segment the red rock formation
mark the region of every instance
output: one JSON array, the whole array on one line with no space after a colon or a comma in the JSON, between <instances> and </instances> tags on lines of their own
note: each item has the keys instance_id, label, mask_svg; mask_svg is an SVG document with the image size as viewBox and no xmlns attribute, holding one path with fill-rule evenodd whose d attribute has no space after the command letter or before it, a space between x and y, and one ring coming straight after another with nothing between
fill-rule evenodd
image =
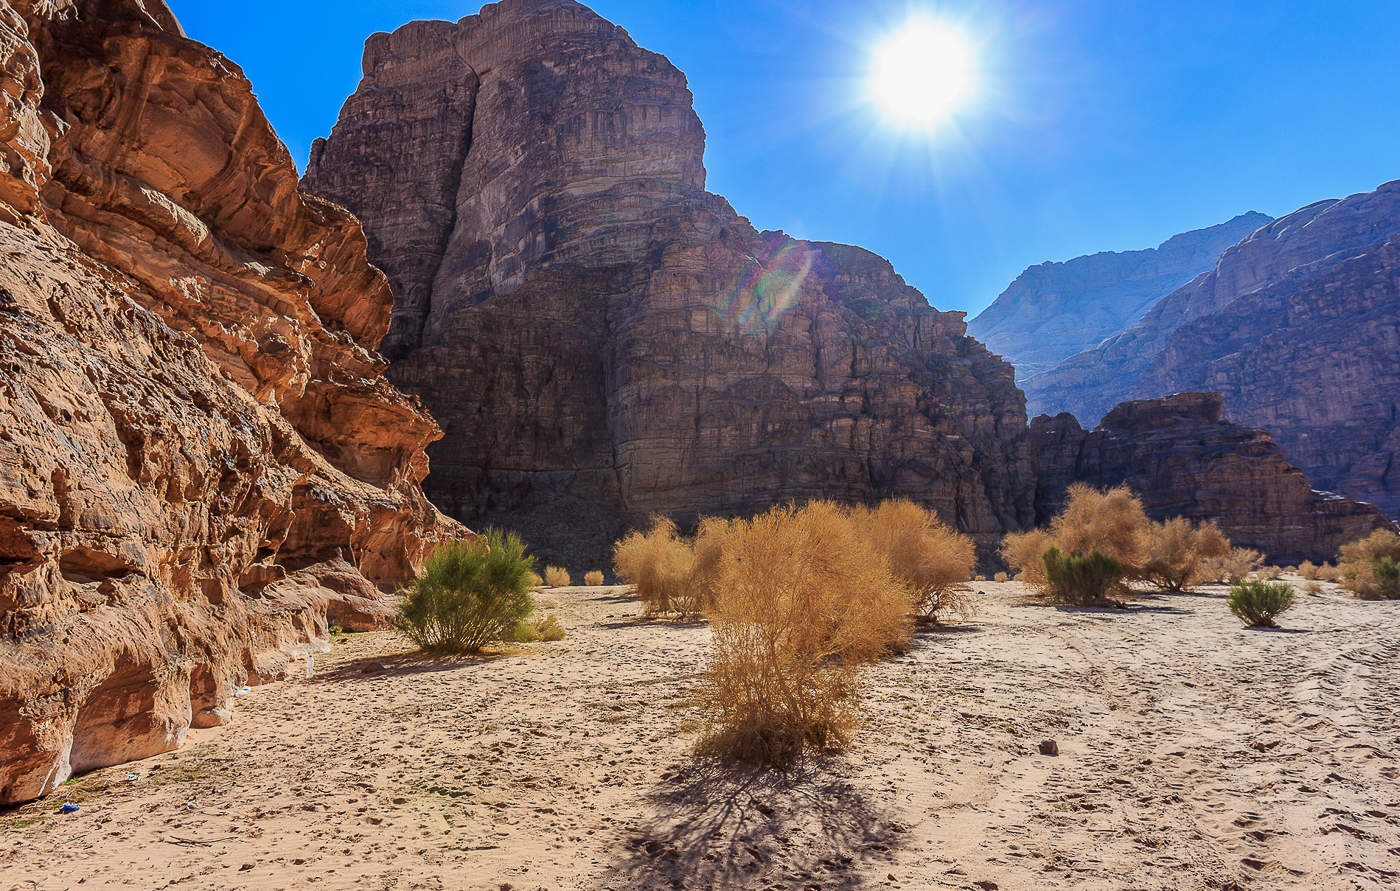
<instances>
[{"instance_id":1,"label":"red rock formation","mask_svg":"<svg viewBox=\"0 0 1400 891\"><path fill-rule=\"evenodd\" d=\"M755 510L776 501L817 496L859 500L904 494L929 504L984 543L1031 522L1033 479L1022 398L1007 366L966 335L963 315L936 311L881 258L859 249L758 232L719 198L704 192L704 135L683 76L665 58L638 48L623 31L572 0L505 0L457 23L422 22L368 40L363 80L329 139L314 147L304 186L349 207L366 222L371 259L387 271L399 297L386 346L394 382L422 396L447 432L434 449L429 495L455 517L514 526L551 559L582 565L603 560L614 537L655 510L681 518Z\"/></svg>"},{"instance_id":2,"label":"red rock formation","mask_svg":"<svg viewBox=\"0 0 1400 891\"><path fill-rule=\"evenodd\" d=\"M1277 564L1333 560L1340 546L1393 524L1373 506L1312 489L1302 471L1290 464L1268 433L1222 421L1224 402L1218 393L1184 393L1161 399L1127 402L1115 407L1092 432L1083 430L1072 415L1038 416L1030 425L1041 472L1037 503L1038 520L1044 524L1064 507L1067 486L1077 481L1101 488L1127 484L1141 497L1149 515L1156 519L1180 516L1196 521L1215 520L1236 545L1262 550Z\"/></svg>"},{"instance_id":3,"label":"red rock formation","mask_svg":"<svg viewBox=\"0 0 1400 891\"><path fill-rule=\"evenodd\" d=\"M383 620L385 590L406 579L436 540L461 531L434 511L419 488L428 468L423 448L440 434L420 408L384 380L385 362L371 350L387 330L391 298L384 277L367 263L360 227L342 208L299 193L294 165L259 110L246 78L225 58L185 37L159 0L6 1L0 3L5 100L0 122L0 552L0 805L42 795L73 773L167 750L179 744L187 728L226 721L234 689L280 676L323 642L327 620L363 625Z\"/></svg>"},{"instance_id":4,"label":"red rock formation","mask_svg":"<svg viewBox=\"0 0 1400 891\"><path fill-rule=\"evenodd\" d=\"M1168 296L1134 326L1104 344L1024 383L1033 410L1068 410L1081 418L1096 417L1121 399L1153 397L1185 389L1223 392L1230 420L1267 430L1315 484L1376 504L1395 517L1400 514L1400 338L1400 181L1343 200L1319 202L1273 222L1225 252L1214 270Z\"/></svg>"}]
</instances>

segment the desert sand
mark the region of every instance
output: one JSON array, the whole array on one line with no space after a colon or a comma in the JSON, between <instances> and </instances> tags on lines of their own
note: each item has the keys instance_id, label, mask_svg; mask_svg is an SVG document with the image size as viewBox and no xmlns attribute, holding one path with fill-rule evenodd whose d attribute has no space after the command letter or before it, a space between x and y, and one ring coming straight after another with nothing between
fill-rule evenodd
<instances>
[{"instance_id":1,"label":"desert sand","mask_svg":"<svg viewBox=\"0 0 1400 891\"><path fill-rule=\"evenodd\" d=\"M691 756L699 719L690 697L705 664L708 634L705 624L647 620L620 589L558 588L542 595L568 628L568 639L474 659L423 661L392 631L338 638L312 675L255 689L241 698L230 725L193 733L179 751L79 777L55 796L0 814L0 888L708 888L1383 888L1400 882L1400 603L1359 603L1330 586L1283 617L1284 631L1246 630L1225 608L1222 589L1140 599L1125 610L1054 609L1030 604L1018 583L976 583L976 616L953 628L920 631L912 651L867 670L868 719L848 753L816 758L784 774L720 768ZM1056 740L1059 756L1038 753L1042 740Z\"/></svg>"}]
</instances>

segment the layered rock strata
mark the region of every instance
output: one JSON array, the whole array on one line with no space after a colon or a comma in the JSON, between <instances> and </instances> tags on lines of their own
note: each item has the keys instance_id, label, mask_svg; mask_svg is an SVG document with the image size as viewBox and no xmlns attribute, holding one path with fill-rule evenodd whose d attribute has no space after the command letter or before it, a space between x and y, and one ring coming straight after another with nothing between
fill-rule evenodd
<instances>
[{"instance_id":1,"label":"layered rock strata","mask_svg":"<svg viewBox=\"0 0 1400 891\"><path fill-rule=\"evenodd\" d=\"M1014 365L1018 381L1052 369L1069 357L1086 350L1135 323L1161 299L1214 267L1224 251L1273 219L1263 214L1250 211L1218 225L1177 235L1152 250L1098 253L1064 262L1048 262L1026 269L990 306L969 322L969 332Z\"/></svg>"},{"instance_id":2,"label":"layered rock strata","mask_svg":"<svg viewBox=\"0 0 1400 891\"><path fill-rule=\"evenodd\" d=\"M1127 402L1112 409L1095 429L1086 432L1069 413L1034 418L1031 429L1041 473L1037 497L1037 519L1043 524L1063 508L1068 487L1077 482L1103 488L1126 484L1141 497L1149 515L1158 520L1176 516L1217 522L1236 545L1261 550L1276 564L1333 560L1340 546L1394 524L1373 506L1312 489L1302 471L1290 463L1268 433L1223 421L1224 401L1218 393L1184 393L1161 399Z\"/></svg>"},{"instance_id":3,"label":"layered rock strata","mask_svg":"<svg viewBox=\"0 0 1400 891\"><path fill-rule=\"evenodd\" d=\"M655 510L680 518L752 511L774 502L820 496L859 501L901 494L927 503L989 547L1000 532L1033 520L1034 473L1022 398L1008 366L967 335L962 313L937 312L881 258L854 247L808 242L756 230L721 198L704 192L704 135L683 76L665 58L637 47L623 31L572 0L505 0L455 23L418 22L368 40L363 79L329 138L314 147L303 186L348 207L365 221L371 259L388 273L398 298L385 350L394 360L390 378L424 399L447 433L433 448L429 495L460 519L515 526L547 557L580 566L604 561L613 538Z\"/></svg>"},{"instance_id":4,"label":"layered rock strata","mask_svg":"<svg viewBox=\"0 0 1400 891\"><path fill-rule=\"evenodd\" d=\"M376 346L387 330L392 299L384 276L368 264L362 229L344 209L298 191L295 166L263 116L241 71L218 53L187 39L160 0L2 0L0 10L4 104L0 114L0 561L0 805L37 797L79 772L174 748L189 728L226 721L236 689L282 676L324 643L327 623L364 628L384 620L386 591L407 579L436 541L466 532L437 513L422 494L426 447L440 432L418 405L388 384Z\"/></svg>"},{"instance_id":5,"label":"layered rock strata","mask_svg":"<svg viewBox=\"0 0 1400 891\"><path fill-rule=\"evenodd\" d=\"M1275 221L1223 253L1215 269L1165 298L1135 325L1101 345L1023 383L1034 411L1069 411L1081 419L1096 417L1122 399L1155 397L1185 389L1223 392L1230 421L1267 429L1316 485L1379 505L1392 516L1400 516L1400 304L1400 181L1343 200L1319 202Z\"/></svg>"}]
</instances>

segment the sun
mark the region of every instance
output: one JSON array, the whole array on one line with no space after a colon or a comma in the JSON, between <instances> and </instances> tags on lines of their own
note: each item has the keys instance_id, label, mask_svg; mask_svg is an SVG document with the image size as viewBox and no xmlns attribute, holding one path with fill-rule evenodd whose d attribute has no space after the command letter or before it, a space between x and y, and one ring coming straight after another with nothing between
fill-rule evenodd
<instances>
[{"instance_id":1,"label":"sun","mask_svg":"<svg viewBox=\"0 0 1400 891\"><path fill-rule=\"evenodd\" d=\"M886 39L875 51L870 83L871 94L886 118L900 126L913 129L932 129L945 122L969 101L975 87L976 61L974 50L965 34L949 24L931 20L913 20Z\"/></svg>"}]
</instances>

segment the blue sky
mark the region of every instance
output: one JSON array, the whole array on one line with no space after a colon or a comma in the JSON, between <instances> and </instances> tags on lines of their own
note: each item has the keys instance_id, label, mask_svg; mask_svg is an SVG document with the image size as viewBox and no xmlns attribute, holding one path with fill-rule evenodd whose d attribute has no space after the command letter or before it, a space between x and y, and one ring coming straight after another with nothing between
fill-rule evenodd
<instances>
[{"instance_id":1,"label":"blue sky","mask_svg":"<svg viewBox=\"0 0 1400 891\"><path fill-rule=\"evenodd\" d=\"M939 308L979 311L1027 265L1100 251L1150 247L1180 231L1216 223L1249 209L1279 215L1315 200L1367 190L1400 176L1400 71L1395 42L1400 33L1400 4L1390 0L1172 0L1156 3L1092 0L596 0L588 4L686 72L708 135L709 185L761 228L780 228L800 237L856 243L884 255ZM481 4L443 0L242 0L236 4L168 0L190 36L219 49L244 68L274 126L303 166L313 138L328 133L359 79L362 42L370 34L418 18L461 18ZM891 126L865 89L875 46L913 15L953 21L977 45L979 87L973 100L937 134L912 136Z\"/></svg>"}]
</instances>

